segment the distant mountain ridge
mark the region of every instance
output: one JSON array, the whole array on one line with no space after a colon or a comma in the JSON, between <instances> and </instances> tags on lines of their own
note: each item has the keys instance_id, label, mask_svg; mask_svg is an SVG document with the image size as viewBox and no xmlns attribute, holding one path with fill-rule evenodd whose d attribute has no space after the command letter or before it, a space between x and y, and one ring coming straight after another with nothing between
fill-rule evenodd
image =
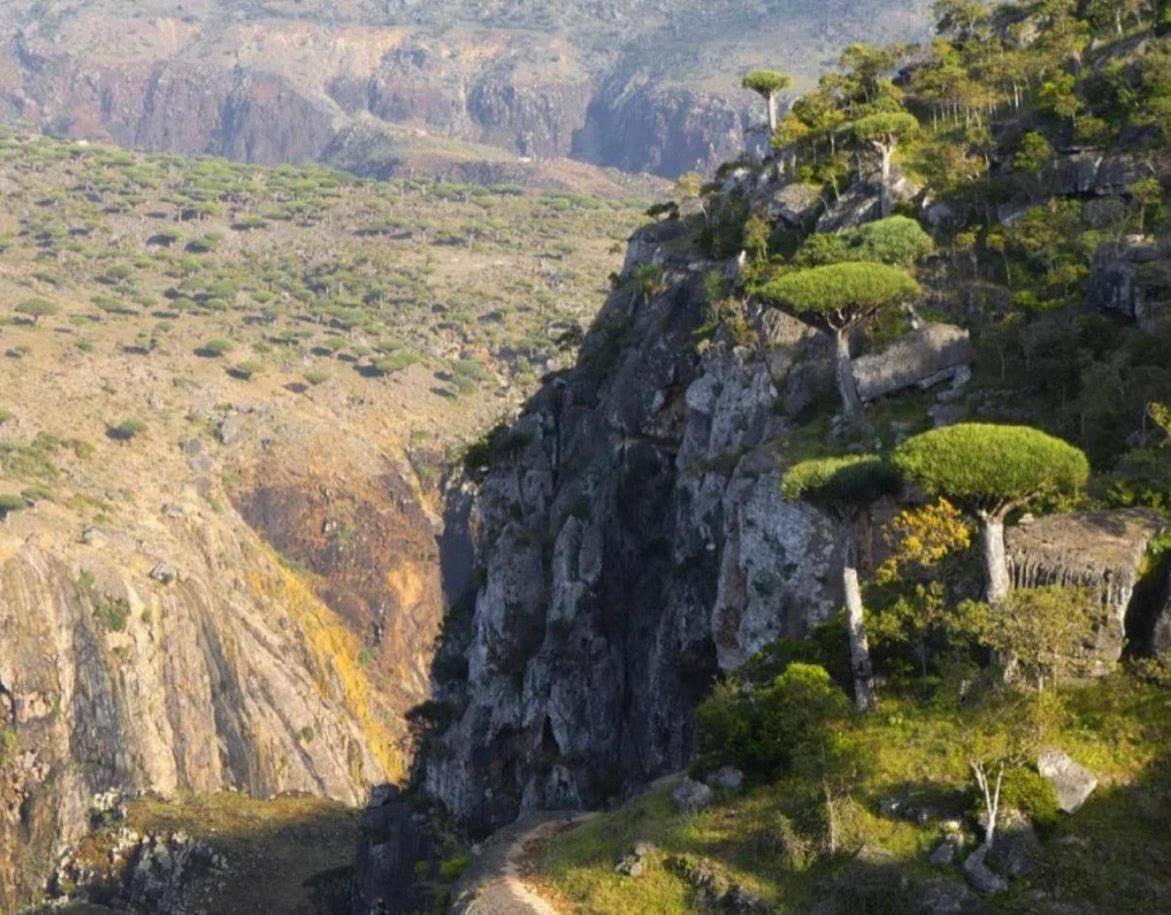
<instances>
[{"instance_id":1,"label":"distant mountain ridge","mask_svg":"<svg viewBox=\"0 0 1171 915\"><path fill-rule=\"evenodd\" d=\"M492 158L461 147L436 151L437 142L475 143L521 157L567 157L594 164L670 176L691 168L708 169L740 152L753 101L736 83L747 68L768 64L791 70L806 84L851 40L878 42L922 38L927 29L926 0L716 2L619 0L603 3L438 2L252 3L100 0L80 7L61 1L0 0L0 75L0 122L154 151L221 155L257 163L336 161L371 172L336 151L369 148L382 173L452 168L450 164ZM386 125L415 129L427 151L403 150L402 137L382 137Z\"/></svg>"}]
</instances>

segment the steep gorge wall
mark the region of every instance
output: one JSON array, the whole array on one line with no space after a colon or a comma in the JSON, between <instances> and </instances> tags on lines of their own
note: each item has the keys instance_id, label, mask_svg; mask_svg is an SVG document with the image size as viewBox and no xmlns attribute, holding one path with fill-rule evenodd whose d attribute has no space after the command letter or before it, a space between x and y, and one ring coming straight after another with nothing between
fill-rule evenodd
<instances>
[{"instance_id":1,"label":"steep gorge wall","mask_svg":"<svg viewBox=\"0 0 1171 915\"><path fill-rule=\"evenodd\" d=\"M749 335L722 328L701 348L696 332L712 318L704 277L712 272L735 276L741 262L705 260L696 241L698 216L647 227L632 238L626 265L574 368L554 376L499 438L476 504L480 519L475 602L439 660L437 698L450 712L426 756L426 788L463 820L485 831L524 813L545 809L597 809L690 760L693 708L717 671L731 671L779 636L801 636L840 606L837 577L843 545L831 520L814 508L781 499L780 468L808 451L811 409L836 397L825 339L775 311L748 311ZM1146 515L1118 510L1094 516L1058 515L1015 528L1009 539L1015 585L1085 584L1101 591L1108 617L1092 647L1102 672L1115 668L1140 613L1131 598L1144 575L1149 545L1161 526ZM922 423L957 423L980 409L959 392L971 374L968 332L957 326L936 324L904 335L885 350L854 345L855 371L881 380L874 397L952 382L922 409ZM878 190L858 181L830 206L768 165L731 171L708 219L719 222L721 206L737 206L789 225L856 226L876 210ZM876 524L856 530L865 566L881 558ZM660 268L647 293L634 278L635 266ZM890 420L883 441L910 433L917 424ZM1166 619L1157 623L1156 649L1166 649Z\"/></svg>"},{"instance_id":2,"label":"steep gorge wall","mask_svg":"<svg viewBox=\"0 0 1171 915\"><path fill-rule=\"evenodd\" d=\"M181 800L185 795L237 791L259 799L296 791L364 806L373 787L405 781L412 761L407 712L430 695L429 673L442 614L442 577L436 549L442 525L405 457L387 440L361 432L359 420L339 434L334 414L317 415L308 403L208 408L176 415L181 425L169 430L167 408L153 385L156 407L149 441L69 468L74 486L91 485L98 495L43 501L0 522L0 907L5 911L35 898L62 851L89 829L102 797L135 798L150 793ZM186 416L202 416L195 438ZM41 422L26 412L17 424ZM200 403L219 404L216 392Z\"/></svg>"},{"instance_id":3,"label":"steep gorge wall","mask_svg":"<svg viewBox=\"0 0 1171 915\"><path fill-rule=\"evenodd\" d=\"M9 523L0 535L0 725L6 732L0 796L0 897L7 908L36 890L28 881L51 865L60 849L86 829L93 796L107 792L134 795L148 789L166 795L236 789L262 798L287 791L303 791L352 803L364 802L370 786L401 775L403 763L382 709L357 665L358 641L330 611L253 539L193 508L183 515L133 530L91 527L80 541Z\"/></svg>"},{"instance_id":4,"label":"steep gorge wall","mask_svg":"<svg viewBox=\"0 0 1171 915\"><path fill-rule=\"evenodd\" d=\"M522 156L570 156L600 165L672 175L686 168L710 168L741 150L746 99L735 105L709 94L612 79L588 70L579 52L561 38L491 32L436 36L407 30L274 24L265 28L201 29L178 20L125 21L127 53L120 42L107 47L98 41L108 25L95 16L69 22L62 32L27 30L0 36L0 122L25 123L77 138L102 139L149 151L218 155L263 164L327 160L340 137L369 117L450 138L495 146Z\"/></svg>"},{"instance_id":5,"label":"steep gorge wall","mask_svg":"<svg viewBox=\"0 0 1171 915\"><path fill-rule=\"evenodd\" d=\"M697 355L692 332L704 319L703 275L725 265L699 262L678 237L679 223L643 230L632 243L631 260L663 265L666 290L646 303L627 283L616 289L587 341L578 367L551 380L501 441L480 493L479 587L463 636L467 674L439 683L438 698L459 710L454 723L434 742L426 761L426 787L457 815L483 829L498 825L529 809L598 807L636 785L686 764L691 745L691 710L718 669L731 669L778 635L799 635L828 616L837 603L834 582L824 579L838 548L830 520L809 507L784 502L780 497L778 446L794 419L776 404L792 378L809 393L824 383L825 354L816 338L791 325L762 322L762 345Z\"/></svg>"}]
</instances>

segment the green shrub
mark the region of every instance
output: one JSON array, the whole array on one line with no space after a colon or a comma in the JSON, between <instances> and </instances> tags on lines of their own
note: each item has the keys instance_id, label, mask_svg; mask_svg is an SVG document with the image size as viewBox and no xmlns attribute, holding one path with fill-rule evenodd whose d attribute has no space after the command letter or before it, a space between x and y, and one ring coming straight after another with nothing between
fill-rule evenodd
<instances>
[{"instance_id":1,"label":"green shrub","mask_svg":"<svg viewBox=\"0 0 1171 915\"><path fill-rule=\"evenodd\" d=\"M801 266L818 266L851 261L880 263L893 266L910 267L933 252L935 243L916 220L903 216L895 216L869 223L840 234L828 233L816 233L807 239L795 256L794 261Z\"/></svg>"},{"instance_id":2,"label":"green shrub","mask_svg":"<svg viewBox=\"0 0 1171 915\"><path fill-rule=\"evenodd\" d=\"M31 298L17 305L15 310L19 314L30 319L36 325L41 318L56 315L59 310L57 305L43 298Z\"/></svg>"},{"instance_id":3,"label":"green shrub","mask_svg":"<svg viewBox=\"0 0 1171 915\"><path fill-rule=\"evenodd\" d=\"M796 762L795 750L810 742L812 737L829 719L846 717L850 704L844 692L821 665L794 662L768 685L756 687L733 681L717 684L712 693L697 707L694 766L697 771L707 771L726 764L735 765L752 778L765 780L780 777Z\"/></svg>"},{"instance_id":4,"label":"green shrub","mask_svg":"<svg viewBox=\"0 0 1171 915\"><path fill-rule=\"evenodd\" d=\"M125 599L117 599L105 598L97 603L94 609L94 617L103 628L112 632L122 632L126 630L130 615L130 605Z\"/></svg>"},{"instance_id":5,"label":"green shrub","mask_svg":"<svg viewBox=\"0 0 1171 915\"><path fill-rule=\"evenodd\" d=\"M41 501L52 501L54 495L53 490L46 486L40 485L35 485L22 490L21 495L28 505L32 506Z\"/></svg>"},{"instance_id":6,"label":"green shrub","mask_svg":"<svg viewBox=\"0 0 1171 915\"><path fill-rule=\"evenodd\" d=\"M1079 491L1086 484L1089 474L1089 463L1081 450L1031 427L966 423L927 432L908 440L895 451L891 461L899 471L933 495L942 495L976 510L995 511L1005 503L1018 503L1049 493L1070 493Z\"/></svg>"},{"instance_id":7,"label":"green shrub","mask_svg":"<svg viewBox=\"0 0 1171 915\"><path fill-rule=\"evenodd\" d=\"M440 866L440 876L446 881L453 882L459 878L467 869L470 865L471 861L469 857L465 855L459 855L442 862Z\"/></svg>"},{"instance_id":8,"label":"green shrub","mask_svg":"<svg viewBox=\"0 0 1171 915\"><path fill-rule=\"evenodd\" d=\"M919 284L903 269L875 263L847 262L812 268L783 275L767 283L758 292L766 303L800 315L830 316L847 312L866 312L895 302L912 300L920 294Z\"/></svg>"},{"instance_id":9,"label":"green shrub","mask_svg":"<svg viewBox=\"0 0 1171 915\"><path fill-rule=\"evenodd\" d=\"M1001 800L1002 808L1008 810L1015 809L1026 815L1034 825L1040 829L1050 829L1056 825L1060 817L1060 809L1057 794L1051 783L1031 768L1023 767L1015 767L1005 771L1001 792Z\"/></svg>"},{"instance_id":10,"label":"green shrub","mask_svg":"<svg viewBox=\"0 0 1171 915\"><path fill-rule=\"evenodd\" d=\"M759 710L749 691L734 683L718 683L708 697L700 703L695 712L695 740L693 768L697 774L714 770L725 764L736 764L746 771L755 771L762 761L758 739L761 726Z\"/></svg>"},{"instance_id":11,"label":"green shrub","mask_svg":"<svg viewBox=\"0 0 1171 915\"><path fill-rule=\"evenodd\" d=\"M13 419L14 415L10 409L0 408L0 425L3 425Z\"/></svg>"},{"instance_id":12,"label":"green shrub","mask_svg":"<svg viewBox=\"0 0 1171 915\"><path fill-rule=\"evenodd\" d=\"M126 442L130 441L146 431L146 424L142 421L135 418L130 418L107 428L107 435L114 440Z\"/></svg>"},{"instance_id":13,"label":"green shrub","mask_svg":"<svg viewBox=\"0 0 1171 915\"><path fill-rule=\"evenodd\" d=\"M240 380L250 380L256 375L263 373L265 367L262 363L255 361L249 360L237 364L228 370L229 375Z\"/></svg>"},{"instance_id":14,"label":"green shrub","mask_svg":"<svg viewBox=\"0 0 1171 915\"><path fill-rule=\"evenodd\" d=\"M881 459L872 455L852 455L809 460L798 463L788 470L782 479L782 495L788 500L808 499L828 503L857 503L870 502L887 495L897 495L902 485L897 472Z\"/></svg>"},{"instance_id":15,"label":"green shrub","mask_svg":"<svg viewBox=\"0 0 1171 915\"><path fill-rule=\"evenodd\" d=\"M317 386L326 382L330 376L325 372L318 370L310 370L305 372L303 376L306 382L313 386Z\"/></svg>"},{"instance_id":16,"label":"green shrub","mask_svg":"<svg viewBox=\"0 0 1171 915\"><path fill-rule=\"evenodd\" d=\"M209 358L219 358L231 352L235 349L235 344L230 340L223 338L213 338L202 345L196 352L200 355Z\"/></svg>"},{"instance_id":17,"label":"green shrub","mask_svg":"<svg viewBox=\"0 0 1171 915\"><path fill-rule=\"evenodd\" d=\"M397 373L421 361L422 356L410 350L399 350L372 362L371 367L374 373L381 376Z\"/></svg>"},{"instance_id":18,"label":"green shrub","mask_svg":"<svg viewBox=\"0 0 1171 915\"><path fill-rule=\"evenodd\" d=\"M11 494L0 493L0 520L6 517L10 514L24 509L28 507L27 502L23 496Z\"/></svg>"},{"instance_id":19,"label":"green shrub","mask_svg":"<svg viewBox=\"0 0 1171 915\"><path fill-rule=\"evenodd\" d=\"M207 233L191 241L186 247L189 252L200 254L210 253L216 250L219 246L222 237L217 234L213 233Z\"/></svg>"}]
</instances>

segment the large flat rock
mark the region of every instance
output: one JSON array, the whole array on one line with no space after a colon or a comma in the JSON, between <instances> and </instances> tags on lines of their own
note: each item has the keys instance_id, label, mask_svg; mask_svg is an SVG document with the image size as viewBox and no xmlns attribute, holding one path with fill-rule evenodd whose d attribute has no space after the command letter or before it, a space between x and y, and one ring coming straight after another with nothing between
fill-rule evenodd
<instances>
[{"instance_id":1,"label":"large flat rock","mask_svg":"<svg viewBox=\"0 0 1171 915\"><path fill-rule=\"evenodd\" d=\"M932 324L907 334L883 352L863 356L854 360L853 368L861 399L869 401L916 386L926 388L953 378L969 366L972 358L969 331L956 326L945 324Z\"/></svg>"},{"instance_id":2,"label":"large flat rock","mask_svg":"<svg viewBox=\"0 0 1171 915\"><path fill-rule=\"evenodd\" d=\"M1150 543L1166 526L1155 512L1139 509L1126 509L1115 511L1053 515L1011 528L1006 533L1009 572L1015 588L1032 588L1055 586L1087 588L1100 596L1105 611L1092 649L1099 660L1099 672L1104 672L1120 658L1125 639L1126 618L1141 577Z\"/></svg>"}]
</instances>

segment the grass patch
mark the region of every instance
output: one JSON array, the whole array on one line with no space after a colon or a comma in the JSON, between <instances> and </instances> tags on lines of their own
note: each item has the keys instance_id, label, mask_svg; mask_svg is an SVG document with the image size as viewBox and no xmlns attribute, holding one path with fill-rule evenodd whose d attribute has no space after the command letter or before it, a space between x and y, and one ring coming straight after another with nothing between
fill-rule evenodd
<instances>
[{"instance_id":1,"label":"grass patch","mask_svg":"<svg viewBox=\"0 0 1171 915\"><path fill-rule=\"evenodd\" d=\"M311 797L287 797L260 801L233 792L184 797L173 803L147 798L129 803L125 826L141 834L172 834L180 832L210 845L229 862L227 873L207 882L208 898L200 900L202 908L226 915L250 915L257 912L319 912L320 887L333 875L344 877L351 866L360 828L360 812L335 802ZM80 857L101 876L109 867L109 851L118 838L114 829L98 831L81 842Z\"/></svg>"},{"instance_id":2,"label":"grass patch","mask_svg":"<svg viewBox=\"0 0 1171 915\"><path fill-rule=\"evenodd\" d=\"M535 881L572 911L589 915L627 911L674 915L699 911L689 886L666 865L672 855L703 859L730 880L761 896L781 913L804 912L834 892L853 899L867 894L852 882L918 880L935 875L963 881L958 864L936 869L926 859L940 836L940 818L960 816L975 836L974 801L963 744L965 714L938 704L886 697L877 713L855 721L851 728L871 763L841 814L843 854L833 858L816 852L824 827L818 815L817 787L791 777L720 797L713 807L693 817L676 812L670 800L673 779L630 803L551 840L536 861ZM1038 869L992 903L994 912L1035 913L1038 897L1097 911L1164 912L1171 897L1171 871L1153 862L1171 860L1171 839L1165 827L1171 812L1171 695L1160 687L1120 673L1099 682L1062 691L1064 719L1051 741L1097 774L1101 787L1077 814L1061 816L1045 833L1045 853ZM616 873L613 866L640 841L658 846L643 877L634 880ZM936 815L923 824L882 815L884 798L909 796ZM883 862L862 878L854 854L865 847L867 860ZM856 904L851 912L887 911Z\"/></svg>"}]
</instances>

